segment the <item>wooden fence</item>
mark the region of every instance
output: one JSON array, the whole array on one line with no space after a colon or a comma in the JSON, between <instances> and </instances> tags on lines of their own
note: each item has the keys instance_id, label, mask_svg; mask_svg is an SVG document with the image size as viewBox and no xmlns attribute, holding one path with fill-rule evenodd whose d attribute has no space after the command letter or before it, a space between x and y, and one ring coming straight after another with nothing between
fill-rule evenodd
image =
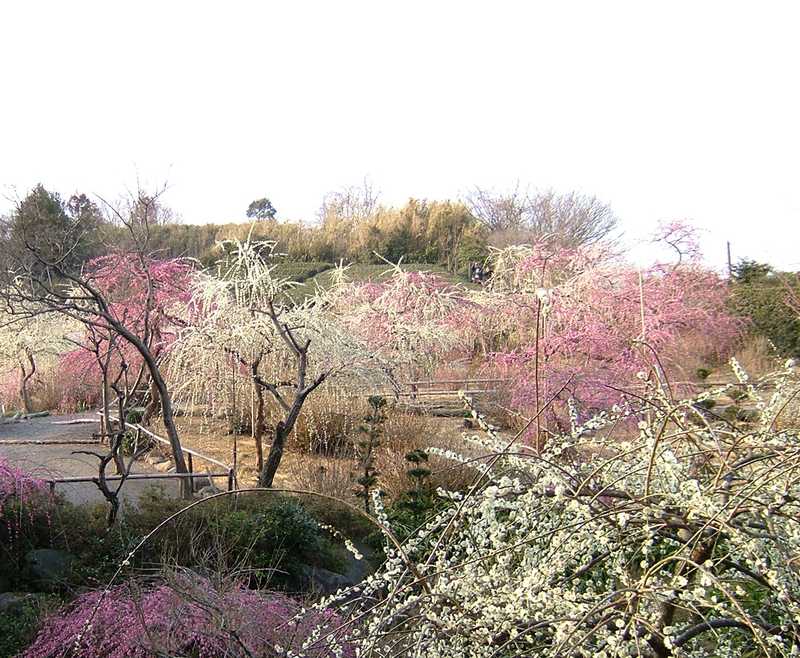
<instances>
[{"instance_id":1,"label":"wooden fence","mask_svg":"<svg viewBox=\"0 0 800 658\"><path fill-rule=\"evenodd\" d=\"M188 472L184 474L178 473L150 474L142 474L137 479L155 479L168 477L175 478L188 478L193 491L194 477L205 477L209 479L213 478L226 477L228 491L232 491L235 487L235 469L229 465L189 448L182 447L182 451L186 456L187 460ZM142 433L158 443L171 447L171 442L138 424L130 424L127 426L136 430L135 446L140 442ZM208 472L194 473L194 458L205 461L222 470L222 472ZM119 420L112 418L112 422Z\"/></svg>"},{"instance_id":2,"label":"wooden fence","mask_svg":"<svg viewBox=\"0 0 800 658\"><path fill-rule=\"evenodd\" d=\"M427 396L447 396L456 395L462 392L467 395L496 393L499 388L495 386L512 380L497 378L472 378L466 379L411 381L407 383L408 391L400 391L399 396L409 396L412 400Z\"/></svg>"},{"instance_id":3,"label":"wooden fence","mask_svg":"<svg viewBox=\"0 0 800 658\"><path fill-rule=\"evenodd\" d=\"M214 478L227 478L227 491L233 491L236 487L235 471L233 467L189 448L182 448L183 452L187 455L188 473L133 473L126 476L120 475L107 476L105 480L110 482L123 480L150 480L189 479L190 487L194 491L194 478L207 478L210 482ZM6 441L2 443L31 444L49 444L56 445L73 444L77 445L102 443L103 437L108 436L107 428L103 427L102 414L98 413L101 417L101 433L91 440L58 440L52 441L32 440ZM84 483L95 483L99 480L98 476L68 476L66 477L45 479L52 493L57 484ZM143 434L157 442L171 447L170 441L137 424L127 425L136 431L134 445L138 445ZM219 470L206 472L194 472L194 458L206 461ZM120 421L116 418L111 417L112 423Z\"/></svg>"}]
</instances>

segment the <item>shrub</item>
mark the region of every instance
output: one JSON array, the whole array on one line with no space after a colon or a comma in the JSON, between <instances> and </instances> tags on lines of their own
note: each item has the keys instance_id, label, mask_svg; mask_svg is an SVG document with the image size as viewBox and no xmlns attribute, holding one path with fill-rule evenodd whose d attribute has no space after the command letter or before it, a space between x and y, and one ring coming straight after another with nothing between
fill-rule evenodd
<instances>
[{"instance_id":1,"label":"shrub","mask_svg":"<svg viewBox=\"0 0 800 658\"><path fill-rule=\"evenodd\" d=\"M701 367L696 369L696 373L697 377L702 380L706 380L709 376L711 374L711 370L707 368Z\"/></svg>"},{"instance_id":2,"label":"shrub","mask_svg":"<svg viewBox=\"0 0 800 658\"><path fill-rule=\"evenodd\" d=\"M126 422L129 424L137 424L141 423L145 412L145 407L134 407L129 409L126 416Z\"/></svg>"},{"instance_id":3,"label":"shrub","mask_svg":"<svg viewBox=\"0 0 800 658\"><path fill-rule=\"evenodd\" d=\"M353 601L346 609L348 621L367 615L354 640L363 656L420 655L453 658L592 656L694 657L737 656L794 656L800 643L797 613L800 602L800 579L795 564L800 551L800 484L795 471L800 459L798 428L779 432L773 430L792 394L790 372L778 373L764 396L734 363L737 374L759 406L761 416L749 427L702 417L700 426L687 422L698 417L697 402L724 397L726 386L692 399L674 401L654 384L620 409L603 412L578 425L576 413L567 432L552 436L541 451L509 444L484 425L485 435L472 442L489 451L485 460L473 463L483 483L465 496L440 490L439 495L450 504L409 537L400 551L391 547L386 564L373 578L338 598ZM624 429L634 420L636 431ZM447 455L461 462L461 453Z\"/></svg>"},{"instance_id":4,"label":"shrub","mask_svg":"<svg viewBox=\"0 0 800 658\"><path fill-rule=\"evenodd\" d=\"M134 582L108 591L97 591L82 595L63 610L49 617L31 646L22 654L23 658L141 658L157 655L177 655L198 658L293 655L321 658L334 655L327 646L337 644L346 658L354 655L348 646L332 639L316 644L314 634L321 636L336 628L338 619L331 613L303 613L299 603L281 594L256 592L235 584L216 584L192 573L180 573L169 582L140 587Z\"/></svg>"},{"instance_id":5,"label":"shrub","mask_svg":"<svg viewBox=\"0 0 800 658\"><path fill-rule=\"evenodd\" d=\"M429 456L424 450L416 449L409 452L405 455L406 468L406 488L400 495L395 498L387 509L387 516L393 529L399 537L406 538L424 524L435 512L443 507L443 501L435 496L430 480L431 472L428 466Z\"/></svg>"},{"instance_id":6,"label":"shrub","mask_svg":"<svg viewBox=\"0 0 800 658\"><path fill-rule=\"evenodd\" d=\"M183 514L146 544L137 557L137 564L145 566L157 563L172 563L195 568L210 568L224 572L242 571L249 573L251 585L294 590L303 589L308 567L322 567L336 571L342 567L343 553L320 527L315 519L296 499L278 494L265 494L223 498L209 501ZM150 530L169 514L181 509L185 504L155 495L143 500L138 511L126 517L124 534L132 540ZM121 537L123 550L129 545Z\"/></svg>"},{"instance_id":7,"label":"shrub","mask_svg":"<svg viewBox=\"0 0 800 658\"><path fill-rule=\"evenodd\" d=\"M123 455L133 455L141 451L149 451L157 447L158 443L149 435L142 433L137 434L137 430L133 429L127 429L123 436L120 448Z\"/></svg>"},{"instance_id":8,"label":"shrub","mask_svg":"<svg viewBox=\"0 0 800 658\"><path fill-rule=\"evenodd\" d=\"M730 307L737 313L749 319L754 332L770 340L780 354L788 357L800 355L800 319L789 303L793 290L795 296L800 287L793 277L791 281L784 275L774 273L769 266L748 261L742 261L736 267L734 273L734 283L731 289Z\"/></svg>"},{"instance_id":9,"label":"shrub","mask_svg":"<svg viewBox=\"0 0 800 658\"><path fill-rule=\"evenodd\" d=\"M211 569L225 573L246 572L254 586L269 583L272 588L298 590L306 588L308 568L320 567L336 571L343 566L344 549L334 543L328 533L320 528L315 518L294 498L276 495L244 496L236 500L230 497L209 501L185 513L154 536L134 557L131 567L150 572L155 564L170 563L190 568ZM39 506L7 505L0 519L0 580L17 589L35 591L39 585L28 577L24 555L32 549L51 548L68 551L75 558L66 588L99 586L108 581L135 544L168 516L183 508L186 502L163 496L158 489L151 489L140 498L138 508L126 509L111 531L106 528L104 505L74 506L60 499L45 498ZM21 529L10 536L7 531L9 519L13 519Z\"/></svg>"},{"instance_id":10,"label":"shrub","mask_svg":"<svg viewBox=\"0 0 800 658\"><path fill-rule=\"evenodd\" d=\"M29 645L36 635L42 618L58 606L59 600L54 597L46 595L37 597L32 596L16 605L0 613L0 656L5 657L17 656L21 652Z\"/></svg>"}]
</instances>

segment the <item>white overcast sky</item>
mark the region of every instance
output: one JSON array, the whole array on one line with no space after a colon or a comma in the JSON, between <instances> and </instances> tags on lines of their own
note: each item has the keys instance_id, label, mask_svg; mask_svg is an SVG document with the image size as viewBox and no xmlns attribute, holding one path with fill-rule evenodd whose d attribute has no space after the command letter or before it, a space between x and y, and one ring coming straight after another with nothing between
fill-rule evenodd
<instances>
[{"instance_id":1,"label":"white overcast sky","mask_svg":"<svg viewBox=\"0 0 800 658\"><path fill-rule=\"evenodd\" d=\"M170 183L167 202L188 222L240 220L250 200L268 195L284 219L312 219L325 192L369 177L387 202L401 204L409 197L454 198L474 185L502 188L514 183L590 193L613 205L631 244L663 219L688 218L704 229L706 254L716 265L724 262L725 240L732 241L734 257L750 257L800 269L800 2L643 1L455 2L438 1L298 2L7 1L0 3L0 207L7 213L14 188L19 195L38 182L67 195L77 190L113 196L137 184Z\"/></svg>"}]
</instances>

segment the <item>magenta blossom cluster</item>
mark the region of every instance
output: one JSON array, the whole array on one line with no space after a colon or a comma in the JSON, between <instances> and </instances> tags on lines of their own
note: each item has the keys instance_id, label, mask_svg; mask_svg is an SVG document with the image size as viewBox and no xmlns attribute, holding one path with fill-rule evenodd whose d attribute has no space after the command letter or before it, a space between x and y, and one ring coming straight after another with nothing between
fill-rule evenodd
<instances>
[{"instance_id":1,"label":"magenta blossom cluster","mask_svg":"<svg viewBox=\"0 0 800 658\"><path fill-rule=\"evenodd\" d=\"M140 589L132 583L105 592L97 591L82 595L69 606L48 618L31 646L22 654L23 658L142 658L158 655L177 655L198 658L217 658L221 656L265 656L298 655L310 658L325 658L336 655L351 658L354 654L337 636L338 619L334 613L304 612L298 602L282 594L254 591L232 584L216 586L208 580L193 574L181 574L175 581Z\"/></svg>"},{"instance_id":2,"label":"magenta blossom cluster","mask_svg":"<svg viewBox=\"0 0 800 658\"><path fill-rule=\"evenodd\" d=\"M33 523L36 515L43 512L49 523L49 516L50 510L48 504L51 500L48 494L46 484L43 480L34 477L25 471L9 463L7 459L0 457L0 516L3 520L0 529L0 541L9 541L9 546L17 541L26 523Z\"/></svg>"}]
</instances>

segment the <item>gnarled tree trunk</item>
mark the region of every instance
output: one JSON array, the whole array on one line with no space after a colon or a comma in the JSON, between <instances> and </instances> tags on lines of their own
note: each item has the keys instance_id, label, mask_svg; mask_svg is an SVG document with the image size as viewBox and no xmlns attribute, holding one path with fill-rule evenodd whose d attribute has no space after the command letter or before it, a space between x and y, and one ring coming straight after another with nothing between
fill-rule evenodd
<instances>
[{"instance_id":1,"label":"gnarled tree trunk","mask_svg":"<svg viewBox=\"0 0 800 658\"><path fill-rule=\"evenodd\" d=\"M36 371L36 364L32 354L27 351L26 358L31 367L28 371L24 361L20 361L20 387L19 392L25 414L32 414L32 405L28 385L31 379L34 375Z\"/></svg>"},{"instance_id":2,"label":"gnarled tree trunk","mask_svg":"<svg viewBox=\"0 0 800 658\"><path fill-rule=\"evenodd\" d=\"M257 459L257 468L260 474L264 466L263 439L266 432L265 411L265 400L262 388L254 379L253 386L256 398L256 415L253 430Z\"/></svg>"}]
</instances>

